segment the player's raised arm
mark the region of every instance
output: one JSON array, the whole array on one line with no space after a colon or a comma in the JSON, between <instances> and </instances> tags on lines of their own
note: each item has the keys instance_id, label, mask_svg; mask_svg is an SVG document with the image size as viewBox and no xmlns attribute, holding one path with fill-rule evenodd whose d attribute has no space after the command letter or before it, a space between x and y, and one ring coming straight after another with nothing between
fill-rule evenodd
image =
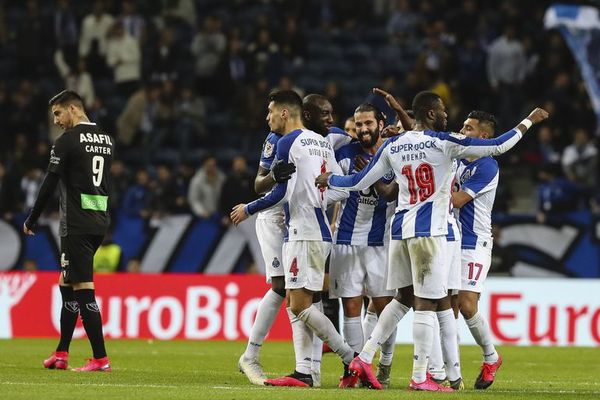
<instances>
[{"instance_id":1,"label":"player's raised arm","mask_svg":"<svg viewBox=\"0 0 600 400\"><path fill-rule=\"evenodd\" d=\"M444 139L443 150L446 154L453 158L462 158L491 156L503 154L516 145L523 135L531 126L540 122L548 118L548 112L540 108L536 108L530 113L528 117L519 123L516 127L496 138L490 139L486 139L472 138L457 134L439 134L440 138Z\"/></svg>"}]
</instances>

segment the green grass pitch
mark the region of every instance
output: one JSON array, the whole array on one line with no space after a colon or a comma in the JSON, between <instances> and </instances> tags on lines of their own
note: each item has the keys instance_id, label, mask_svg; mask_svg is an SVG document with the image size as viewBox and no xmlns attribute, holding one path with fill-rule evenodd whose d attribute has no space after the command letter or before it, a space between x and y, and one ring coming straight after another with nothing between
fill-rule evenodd
<instances>
[{"instance_id":1,"label":"green grass pitch","mask_svg":"<svg viewBox=\"0 0 600 400\"><path fill-rule=\"evenodd\" d=\"M342 368L338 357L332 354L325 354L322 373L323 389L295 389L252 386L237 369L237 361L245 346L245 342L224 342L115 340L106 342L113 367L113 373L76 373L68 371L43 370L41 362L57 344L55 339L17 339L12 340L0 340L0 398L9 400L22 399L202 399L270 399L426 399L443 397L481 399L600 399L600 348L499 347L504 363L498 374L496 382L485 392L471 389L479 368L480 359L478 347L466 346L461 347L463 375L468 390L453 394L410 392L406 390L412 363L412 345L397 346L393 367L392 387L385 391L371 391L364 389L341 390L336 387ZM264 345L261 358L265 370L271 378L291 372L294 359L292 345L288 342L269 342ZM88 340L77 340L71 345L70 366L81 366L90 352Z\"/></svg>"}]
</instances>

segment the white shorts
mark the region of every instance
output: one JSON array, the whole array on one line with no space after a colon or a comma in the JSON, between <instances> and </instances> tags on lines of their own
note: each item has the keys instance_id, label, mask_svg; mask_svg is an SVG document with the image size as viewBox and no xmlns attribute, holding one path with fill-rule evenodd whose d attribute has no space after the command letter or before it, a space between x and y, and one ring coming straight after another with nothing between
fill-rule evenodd
<instances>
[{"instance_id":1,"label":"white shorts","mask_svg":"<svg viewBox=\"0 0 600 400\"><path fill-rule=\"evenodd\" d=\"M257 235L265 265L265 271L267 283L270 283L272 277L284 276L284 272L282 266L282 249L284 241L285 229L283 222L273 219L257 219L255 225Z\"/></svg>"},{"instance_id":2,"label":"white shorts","mask_svg":"<svg viewBox=\"0 0 600 400\"><path fill-rule=\"evenodd\" d=\"M386 290L387 274L387 255L388 250L386 246L349 245L336 243L333 247L330 259L330 267L329 294L330 298L348 298L366 295L372 297L396 296L396 290Z\"/></svg>"},{"instance_id":3,"label":"white shorts","mask_svg":"<svg viewBox=\"0 0 600 400\"><path fill-rule=\"evenodd\" d=\"M461 239L453 241L447 241L448 249L448 262L450 263L449 267L448 282L448 290L459 290L461 287Z\"/></svg>"},{"instance_id":4,"label":"white shorts","mask_svg":"<svg viewBox=\"0 0 600 400\"><path fill-rule=\"evenodd\" d=\"M447 258L448 243L445 236L437 236L433 237L418 237L400 240L390 240L389 257L388 278L387 289L396 289L413 285L415 296L427 299L440 299L446 297L448 292L448 275L449 265Z\"/></svg>"},{"instance_id":5,"label":"white shorts","mask_svg":"<svg viewBox=\"0 0 600 400\"><path fill-rule=\"evenodd\" d=\"M331 249L331 243L320 241L290 241L283 244L283 265L285 276L285 289L297 289L304 288L312 291L321 292L323 288L326 261Z\"/></svg>"},{"instance_id":6,"label":"white shorts","mask_svg":"<svg viewBox=\"0 0 600 400\"><path fill-rule=\"evenodd\" d=\"M461 290L481 293L491 265L491 248L482 246L478 244L475 249L463 249L462 252Z\"/></svg>"}]
</instances>

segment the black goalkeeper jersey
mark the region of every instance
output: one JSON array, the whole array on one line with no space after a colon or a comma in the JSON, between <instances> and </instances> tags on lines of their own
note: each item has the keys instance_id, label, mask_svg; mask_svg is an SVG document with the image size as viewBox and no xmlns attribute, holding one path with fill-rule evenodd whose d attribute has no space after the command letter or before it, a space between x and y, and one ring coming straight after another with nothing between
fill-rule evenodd
<instances>
[{"instance_id":1,"label":"black goalkeeper jersey","mask_svg":"<svg viewBox=\"0 0 600 400\"><path fill-rule=\"evenodd\" d=\"M65 131L61 136L57 138L51 150L48 171L59 175L60 207L60 236L76 234L93 234L104 235L110 223L109 206L109 198L110 172L114 151L113 138L107 134L94 123L81 123Z\"/></svg>"}]
</instances>

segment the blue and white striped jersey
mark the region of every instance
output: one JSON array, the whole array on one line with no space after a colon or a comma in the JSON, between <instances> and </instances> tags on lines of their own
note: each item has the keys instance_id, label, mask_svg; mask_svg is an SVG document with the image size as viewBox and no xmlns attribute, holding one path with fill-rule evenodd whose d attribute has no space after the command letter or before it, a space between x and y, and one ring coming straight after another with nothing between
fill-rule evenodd
<instances>
[{"instance_id":1,"label":"blue and white striped jersey","mask_svg":"<svg viewBox=\"0 0 600 400\"><path fill-rule=\"evenodd\" d=\"M356 174L345 176L331 175L328 184L333 188L344 188L351 191L366 189L392 169L399 187L398 202L391 228L391 236L393 240L398 240L415 237L446 235L448 231L448 223L450 187L453 178L452 167L452 160L457 158L474 157L502 154L514 146L522 138L522 133L516 128L494 139L484 139L470 138L460 134L429 131L408 131L402 135L391 138L385 142L365 169Z\"/></svg>"},{"instance_id":2,"label":"blue and white striped jersey","mask_svg":"<svg viewBox=\"0 0 600 400\"><path fill-rule=\"evenodd\" d=\"M499 175L499 168L496 160L491 157L483 157L470 162L466 160L460 160L457 172L457 181L461 190L470 195L473 199L462 206L458 211L459 221L461 225L462 239L462 249L474 249L478 241L488 242L490 248L492 244L491 223L491 215L498 183Z\"/></svg>"},{"instance_id":3,"label":"blue and white striped jersey","mask_svg":"<svg viewBox=\"0 0 600 400\"><path fill-rule=\"evenodd\" d=\"M331 231L325 214L328 190L320 189L315 186L315 178L321 174L329 171L340 174L341 170L336 162L332 146L327 139L312 131L304 129L298 129L283 136L278 142L276 158L296 164L296 171L288 181L278 184L265 196L248 204L245 211L251 215L262 210L283 204L288 232L286 241L331 241Z\"/></svg>"},{"instance_id":4,"label":"blue and white striped jersey","mask_svg":"<svg viewBox=\"0 0 600 400\"><path fill-rule=\"evenodd\" d=\"M373 186L364 190L350 192L348 198L342 202L342 208L337 221L335 244L382 246L389 239L388 230L388 224L392 217L396 202L387 202L383 197L379 197ZM355 172L355 157L359 155L368 160L373 157L364 151L358 142L353 142L342 147L336 154L336 158L344 174L349 174ZM391 175L383 178L389 183L394 179Z\"/></svg>"},{"instance_id":5,"label":"blue and white striped jersey","mask_svg":"<svg viewBox=\"0 0 600 400\"><path fill-rule=\"evenodd\" d=\"M267 136L263 145L259 163L260 167L270 170L276 155L278 141L281 139L282 135L271 131ZM258 214L257 219L264 219L273 220L281 223L283 219L284 215L282 206L263 210Z\"/></svg>"}]
</instances>

